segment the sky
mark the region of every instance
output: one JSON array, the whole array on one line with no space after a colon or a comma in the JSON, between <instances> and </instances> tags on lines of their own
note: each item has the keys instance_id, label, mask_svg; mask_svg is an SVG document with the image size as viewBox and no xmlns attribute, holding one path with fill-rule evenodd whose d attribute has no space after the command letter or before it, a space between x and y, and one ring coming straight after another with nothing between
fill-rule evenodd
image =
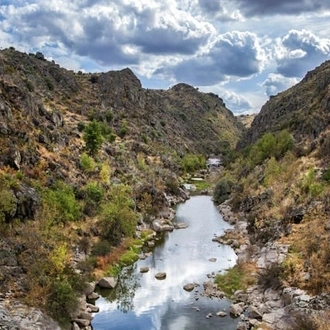
<instances>
[{"instance_id":1,"label":"sky","mask_svg":"<svg viewBox=\"0 0 330 330\"><path fill-rule=\"evenodd\" d=\"M299 82L308 72L330 58L330 0L70 0L0 0L0 49L14 47L18 50L28 53L42 52L48 60L52 60L64 67L75 71L92 72L105 72L130 67L140 80L144 88L159 89L167 89L180 82L189 84L204 92L212 92L219 95L234 114L256 113L269 98Z\"/></svg>"}]
</instances>

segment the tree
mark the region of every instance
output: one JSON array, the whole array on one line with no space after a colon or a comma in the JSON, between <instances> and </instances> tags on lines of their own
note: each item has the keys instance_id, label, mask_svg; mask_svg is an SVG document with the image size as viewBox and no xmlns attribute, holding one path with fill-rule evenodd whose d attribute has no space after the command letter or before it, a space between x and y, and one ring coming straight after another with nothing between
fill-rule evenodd
<instances>
[{"instance_id":1,"label":"tree","mask_svg":"<svg viewBox=\"0 0 330 330\"><path fill-rule=\"evenodd\" d=\"M95 155L99 150L102 145L103 141L102 130L100 124L96 121L94 120L88 124L85 129L83 138L86 144L86 148L89 154L91 155Z\"/></svg>"}]
</instances>

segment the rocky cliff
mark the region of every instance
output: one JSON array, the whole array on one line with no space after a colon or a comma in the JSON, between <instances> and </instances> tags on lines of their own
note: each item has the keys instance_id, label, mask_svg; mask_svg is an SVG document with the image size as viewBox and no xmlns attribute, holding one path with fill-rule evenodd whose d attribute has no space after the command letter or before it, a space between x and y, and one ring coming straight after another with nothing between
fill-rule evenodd
<instances>
[{"instance_id":1,"label":"rocky cliff","mask_svg":"<svg viewBox=\"0 0 330 330\"><path fill-rule=\"evenodd\" d=\"M330 91L329 87L330 81L330 61L327 61L312 71L308 72L301 82L289 89L272 97L263 107L252 123L251 127L239 145L243 147L255 142L259 138L266 132L277 132L286 129L292 133L297 143L310 145L326 129L330 122Z\"/></svg>"}]
</instances>

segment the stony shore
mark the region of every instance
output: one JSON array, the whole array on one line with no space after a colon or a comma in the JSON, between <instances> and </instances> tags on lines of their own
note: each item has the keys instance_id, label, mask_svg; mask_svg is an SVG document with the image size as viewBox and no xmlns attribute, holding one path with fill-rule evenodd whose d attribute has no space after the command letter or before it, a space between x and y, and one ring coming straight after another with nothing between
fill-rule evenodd
<instances>
[{"instance_id":1,"label":"stony shore","mask_svg":"<svg viewBox=\"0 0 330 330\"><path fill-rule=\"evenodd\" d=\"M245 291L240 290L235 292L232 297L233 301L230 311L233 315L239 316L241 319L236 330L263 329L285 330L294 328L306 315L318 315L320 319L325 310L329 309L330 303L330 294L325 294L318 296L311 296L305 291L298 288L282 285L277 287L271 283L269 287L265 288L258 285L249 288ZM227 244L233 247L238 257L237 262L255 262L257 269L256 276L275 265L282 263L285 259L288 253L289 246L285 244L281 244L277 242L269 242L262 246L251 244L247 229L247 221L244 213L234 214L226 201L218 207L218 208L224 219L234 226L229 236L234 238L226 239L226 235L214 238L214 240L222 244Z\"/></svg>"}]
</instances>

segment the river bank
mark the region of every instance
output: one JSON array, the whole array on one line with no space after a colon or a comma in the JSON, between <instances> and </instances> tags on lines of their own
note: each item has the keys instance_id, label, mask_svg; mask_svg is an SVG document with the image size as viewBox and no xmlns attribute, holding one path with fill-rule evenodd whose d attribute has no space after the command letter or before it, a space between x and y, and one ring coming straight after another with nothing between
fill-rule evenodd
<instances>
[{"instance_id":1,"label":"river bank","mask_svg":"<svg viewBox=\"0 0 330 330\"><path fill-rule=\"evenodd\" d=\"M292 287L288 286L278 278L281 265L285 260L289 251L289 245L278 242L268 242L262 246L251 243L247 228L248 223L246 216L243 212L237 214L232 212L228 200L217 207L219 211L222 215L224 220L232 224L234 227L226 232L225 235L214 238L217 242L230 245L234 248L238 258L236 264L249 263L254 263L256 267L256 271L254 275L256 279L256 285L249 287L246 291L239 290L234 293L232 298L234 302L233 308L242 320L239 324L237 329L243 330L254 329L272 329L276 330L299 329L303 326L306 330L310 321L312 330L312 323L319 322L327 318L330 299L329 295L311 296L307 292L296 287ZM328 329L328 325L324 324L320 329Z\"/></svg>"}]
</instances>

